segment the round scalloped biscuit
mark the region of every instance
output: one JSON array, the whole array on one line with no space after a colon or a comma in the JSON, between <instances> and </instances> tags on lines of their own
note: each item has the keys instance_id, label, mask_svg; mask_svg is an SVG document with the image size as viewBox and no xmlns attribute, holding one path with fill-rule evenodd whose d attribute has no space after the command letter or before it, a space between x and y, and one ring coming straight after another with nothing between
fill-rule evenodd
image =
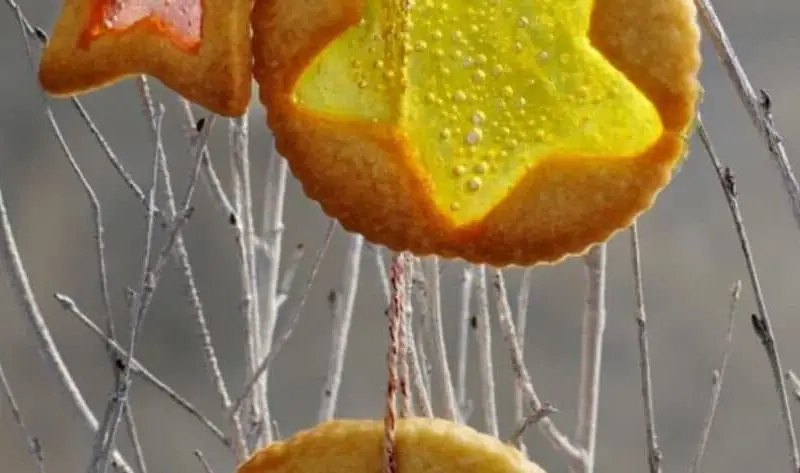
<instances>
[{"instance_id":1,"label":"round scalloped biscuit","mask_svg":"<svg viewBox=\"0 0 800 473\"><path fill-rule=\"evenodd\" d=\"M491 436L480 433L468 426L434 418L407 418L396 420L396 456L398 472L417 473L454 472L463 473L546 473L538 465L529 460L517 449ZM333 420L297 434L285 441L275 442L254 453L249 459L238 467L237 473L377 473L381 472L384 430L383 422L375 420Z\"/></svg>"},{"instance_id":2,"label":"round scalloped biscuit","mask_svg":"<svg viewBox=\"0 0 800 473\"><path fill-rule=\"evenodd\" d=\"M448 161L449 155L425 155L423 137L425 123L408 133L406 116L415 112L408 99L419 76L405 76L403 66L396 68L408 82L381 90L401 104L394 106L382 97L351 94L347 69L334 63L314 63L323 54L355 55L354 64L365 54L351 45L328 54L351 29L363 26L369 10L380 8L391 29L392 9L403 2L388 0L274 0L256 2L252 16L254 69L262 103L268 108L268 124L275 134L277 147L308 195L348 230L361 233L369 240L396 250L408 250L420 255L430 254L499 266L557 262L611 237L651 206L658 192L667 185L675 168L686 152L686 141L699 97L700 35L692 0L594 0L587 37L594 49L648 101L658 122L658 134L635 153L626 155L555 152L536 158L505 190L500 187L499 198L479 212L466 206L477 217L458 221L433 196L449 183L432 178L420 162ZM320 89L307 92L309 103L299 103L296 92L308 73L327 77ZM393 59L390 39L384 39L387 63ZM462 0L448 2L450 10L462 8ZM442 75L424 79L446 83L446 70ZM636 133L635 126L628 125L621 132ZM416 41L414 48L425 49L424 41ZM479 179L466 182L478 189ZM416 23L410 37L419 29Z\"/></svg>"}]
</instances>

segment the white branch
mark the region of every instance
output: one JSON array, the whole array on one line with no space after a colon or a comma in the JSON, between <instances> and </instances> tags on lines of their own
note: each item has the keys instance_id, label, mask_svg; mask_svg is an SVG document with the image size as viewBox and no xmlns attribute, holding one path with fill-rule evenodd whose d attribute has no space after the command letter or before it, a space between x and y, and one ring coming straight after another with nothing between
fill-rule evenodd
<instances>
[{"instance_id":1,"label":"white branch","mask_svg":"<svg viewBox=\"0 0 800 473\"><path fill-rule=\"evenodd\" d=\"M755 298L757 313L752 315L751 320L754 331L765 351L772 371L775 390L778 395L781 414L790 451L793 473L800 472L800 455L798 451L798 444L793 422L784 375L775 337L772 328L769 314L761 287L752 252L738 201L738 193L734 176L730 168L723 166L707 133L700 114L698 114L697 119L699 137L715 169L718 179L723 190L734 222L734 226L737 233Z\"/></svg>"},{"instance_id":2,"label":"white branch","mask_svg":"<svg viewBox=\"0 0 800 473\"><path fill-rule=\"evenodd\" d=\"M699 11L702 24L714 44L719 59L736 89L739 96L756 129L761 135L767 147L774 164L778 167L784 188L788 195L796 224L800 227L800 186L793 172L781 137L775 128L771 112L771 101L768 95L762 89L760 98L756 96L755 91L742 67L710 0L694 0Z\"/></svg>"},{"instance_id":3,"label":"white branch","mask_svg":"<svg viewBox=\"0 0 800 473\"><path fill-rule=\"evenodd\" d=\"M646 426L645 429L647 444L648 462L650 473L661 473L662 454L659 448L656 435L652 388L651 365L647 332L647 317L645 307L638 229L637 223L635 221L630 229L632 260L637 309L636 318L638 341L640 357L640 368L641 388Z\"/></svg>"},{"instance_id":4,"label":"white branch","mask_svg":"<svg viewBox=\"0 0 800 473\"><path fill-rule=\"evenodd\" d=\"M343 301L337 301L335 308L331 348L326 382L323 387L318 415L318 421L322 422L334 418L342 376L345 354L348 341L355 299L357 292L359 280L361 258L364 239L361 235L351 234L349 238L348 248L341 280L343 284Z\"/></svg>"},{"instance_id":5,"label":"white branch","mask_svg":"<svg viewBox=\"0 0 800 473\"><path fill-rule=\"evenodd\" d=\"M441 309L441 294L439 270L439 262L437 257L433 256L420 259L423 270L428 312L433 330L428 334L433 351L435 376L440 381L441 393L445 418L459 422L462 420L455 394L451 372L447 358L447 350L445 340Z\"/></svg>"},{"instance_id":6,"label":"white branch","mask_svg":"<svg viewBox=\"0 0 800 473\"><path fill-rule=\"evenodd\" d=\"M708 412L704 420L701 440L698 446L698 450L689 469L689 473L696 473L700 471L700 468L713 423L723 384L724 376L733 345L733 332L736 312L740 298L741 286L741 281L737 281L734 285L731 291L731 299L728 317L728 326L726 336L726 341L721 364L719 369L714 371L712 386L712 394Z\"/></svg>"},{"instance_id":7,"label":"white branch","mask_svg":"<svg viewBox=\"0 0 800 473\"><path fill-rule=\"evenodd\" d=\"M466 386L467 374L468 350L470 333L471 316L470 303L472 294L474 277L474 271L472 266L468 265L462 269L460 281L461 285L460 314L458 328L458 348L456 385L455 390L460 409L464 412L467 407L467 390Z\"/></svg>"},{"instance_id":8,"label":"white branch","mask_svg":"<svg viewBox=\"0 0 800 473\"><path fill-rule=\"evenodd\" d=\"M478 303L476 323L474 329L478 351L479 366L478 370L480 375L482 407L487 432L494 437L499 437L499 430L496 405L494 371L491 337L491 326L485 265L480 265L477 269L477 289Z\"/></svg>"},{"instance_id":9,"label":"white branch","mask_svg":"<svg viewBox=\"0 0 800 473\"><path fill-rule=\"evenodd\" d=\"M497 311L504 339L510 352L512 369L515 375L518 384L522 389L527 403L533 417L537 422L540 430L555 448L565 454L571 462L578 462L583 461L585 456L583 451L580 447L576 446L562 433L558 429L552 419L545 415L540 415L541 410L548 414L553 411L553 407L541 401L533 386L531 378L523 359L522 354L508 301L504 280L501 271L497 269L492 269L492 275L493 283L498 294L496 299Z\"/></svg>"},{"instance_id":10,"label":"white branch","mask_svg":"<svg viewBox=\"0 0 800 473\"><path fill-rule=\"evenodd\" d=\"M54 371L59 384L78 411L86 424L93 433L98 432L99 424L66 366L43 318L23 265L12 230L4 198L0 188L0 262L3 268L3 273L8 275L15 298L34 334L39 348L45 360ZM133 473L132 469L128 463L117 450L113 448L111 455L114 466L124 473Z\"/></svg>"},{"instance_id":11,"label":"white branch","mask_svg":"<svg viewBox=\"0 0 800 473\"><path fill-rule=\"evenodd\" d=\"M580 383L578 401L578 420L576 430L576 440L586 450L585 461L573 463L573 469L585 473L593 473L595 465L595 454L602 354L606 319L605 287L606 281L606 247L604 243L594 247L584 256L588 285L582 330Z\"/></svg>"}]
</instances>

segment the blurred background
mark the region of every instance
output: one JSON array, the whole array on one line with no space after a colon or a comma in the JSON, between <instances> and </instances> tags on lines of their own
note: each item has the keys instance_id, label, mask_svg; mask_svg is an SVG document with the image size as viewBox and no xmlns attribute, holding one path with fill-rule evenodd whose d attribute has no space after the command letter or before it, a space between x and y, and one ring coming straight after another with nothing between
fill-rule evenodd
<instances>
[{"instance_id":1,"label":"blurred background","mask_svg":"<svg viewBox=\"0 0 800 473\"><path fill-rule=\"evenodd\" d=\"M666 471L683 471L694 456L711 391L711 379L723 353L731 284L739 278L745 282L730 363L704 465L707 472L788 471L789 454L767 359L747 320L755 307L731 218L711 164L694 139L692 153L673 182L640 224L652 361L656 423ZM87 199L47 123L35 77L27 61L17 20L6 6L0 7L0 178L20 250L46 320L65 359L98 417L113 385L102 343L54 301L56 291L70 296L97 322L103 308L96 282L92 219ZM705 47L703 116L723 160L736 174L744 214L785 368L800 370L800 327L798 287L800 238L777 172L707 43ZM632 277L628 233L621 233L609 245L608 324L603 364L597 471L645 471L646 463ZM93 438L43 362L4 275L0 279L0 356L31 431L40 438L50 472L84 471ZM562 409L554 420L568 435L574 431L584 279L582 262L574 260L534 270L525 357L540 395ZM768 90L774 99L774 116L796 167L800 126L800 29L800 7L795 0L716 1L719 14L754 85ZM346 236L338 230L295 334L273 366L271 407L284 435L314 424L327 364L332 320L327 300L330 290L338 290ZM244 330L238 307L240 294L234 233L201 185L195 200L196 211L184 233L214 342L233 394L239 393L243 380ZM75 156L101 199L105 220L111 293L120 331L127 327L124 288L138 284L145 228L143 209L115 172L68 101L52 101L52 107ZM177 270L167 268L136 353L139 361L223 426L216 396L201 363L201 347ZM378 418L383 411L385 333L384 304L370 250L365 255L337 416ZM199 472L192 450L201 448L219 473L233 470L228 453L189 416L144 383L134 383L133 403L151 472ZM148 182L152 157L147 129L134 83L128 81L81 99L120 158L139 183ZM303 281L329 221L291 179L287 195L285 256L300 242L310 249L298 277ZM162 129L177 189L184 188L190 165L183 116L174 97L151 80L167 109ZM0 403L0 471L12 473L34 471L4 399ZM501 426L511 430L511 386L507 351L496 329L494 341ZM446 331L453 352L457 338L458 268L447 264L443 278ZM264 177L268 140L260 108L255 107L251 124L257 192ZM36 0L20 3L31 21L50 32L60 5L57 0ZM227 125L219 120L209 143L217 169L228 184ZM525 436L535 458L551 471L564 471L560 459L536 430ZM470 372L471 399L480 404L476 368ZM508 271L509 290L516 292L520 271ZM475 426L483 428L481 415L474 413Z\"/></svg>"}]
</instances>

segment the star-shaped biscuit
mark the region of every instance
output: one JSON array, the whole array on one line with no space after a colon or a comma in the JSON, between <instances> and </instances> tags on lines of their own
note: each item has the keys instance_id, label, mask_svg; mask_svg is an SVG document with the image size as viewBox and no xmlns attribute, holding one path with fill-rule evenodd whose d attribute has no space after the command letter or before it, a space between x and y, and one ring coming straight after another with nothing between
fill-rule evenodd
<instances>
[{"instance_id":1,"label":"star-shaped biscuit","mask_svg":"<svg viewBox=\"0 0 800 473\"><path fill-rule=\"evenodd\" d=\"M555 262L610 237L650 206L684 153L686 136L698 97L699 37L692 0L456 0L442 1L420 0L275 0L256 3L253 15L255 73L278 147L309 195L344 226L390 248L498 265Z\"/></svg>"},{"instance_id":2,"label":"star-shaped biscuit","mask_svg":"<svg viewBox=\"0 0 800 473\"><path fill-rule=\"evenodd\" d=\"M470 473L546 473L540 467L528 459L517 449L491 436L480 433L468 426L440 419L426 418L397 419L396 448L397 467L400 473L433 473L437 472ZM312 429L296 434L284 442L275 442L258 451L237 469L237 473L380 473L382 460L383 422L374 420L334 420L319 425Z\"/></svg>"},{"instance_id":3,"label":"star-shaped biscuit","mask_svg":"<svg viewBox=\"0 0 800 473\"><path fill-rule=\"evenodd\" d=\"M68 95L85 92L104 86L131 75L146 74L153 76L186 98L222 115L235 116L242 114L249 103L251 78L251 48L249 24L252 0L65 0L50 41L41 60L39 77L44 90L55 95Z\"/></svg>"}]
</instances>

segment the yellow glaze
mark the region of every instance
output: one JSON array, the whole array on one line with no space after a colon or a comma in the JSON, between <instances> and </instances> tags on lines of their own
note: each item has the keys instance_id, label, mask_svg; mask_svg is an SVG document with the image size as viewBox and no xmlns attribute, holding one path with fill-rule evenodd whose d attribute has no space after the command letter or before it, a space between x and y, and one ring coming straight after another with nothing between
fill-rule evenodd
<instances>
[{"instance_id":1,"label":"yellow glaze","mask_svg":"<svg viewBox=\"0 0 800 473\"><path fill-rule=\"evenodd\" d=\"M592 46L587 36L593 0L540 0L535 2L483 1L442 1L424 0L401 2L394 8L384 8L385 0L366 0L362 20L327 47L305 70L294 90L295 104L308 110L348 119L370 120L399 128L408 135L417 171L431 182L432 198L439 210L456 226L482 219L513 189L526 172L531 172L540 158L558 154L597 157L639 155L655 142L663 131L657 110L645 95Z\"/></svg>"}]
</instances>

